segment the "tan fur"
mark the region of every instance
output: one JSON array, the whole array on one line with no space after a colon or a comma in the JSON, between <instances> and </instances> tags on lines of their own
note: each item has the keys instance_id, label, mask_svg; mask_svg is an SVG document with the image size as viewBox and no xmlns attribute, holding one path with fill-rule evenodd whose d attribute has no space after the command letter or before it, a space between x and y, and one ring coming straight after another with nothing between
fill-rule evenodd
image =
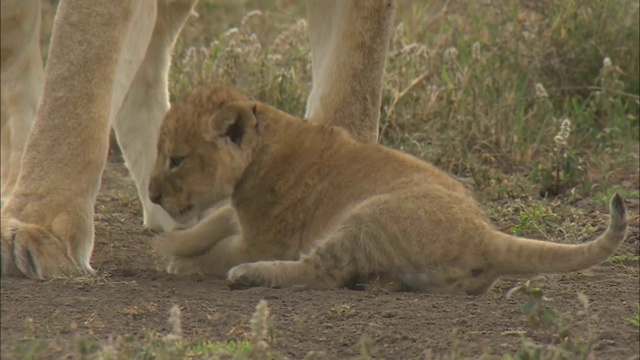
<instances>
[{"instance_id":1,"label":"tan fur","mask_svg":"<svg viewBox=\"0 0 640 360\"><path fill-rule=\"evenodd\" d=\"M195 0L132 0L128 2L103 2L99 0L67 0L60 3L54 25L51 46L42 96L24 152L16 185L3 207L1 229L2 275L22 275L35 278L41 278L64 274L80 274L93 272L90 261L93 245L93 210L107 153L109 128L118 114L128 107L141 105L131 103L132 91L146 83L166 93L166 75L158 77L160 83L147 83L145 76L135 76L141 64L168 70L169 52ZM147 124L138 128L151 132L138 132L138 136L156 138L159 125ZM141 140L148 143L148 150L153 161L155 145L146 140ZM146 95L154 100L157 90L149 89ZM161 64L149 64L145 57L155 60ZM155 120L158 124L162 118L160 113ZM82 32L77 30L82 23L85 27ZM101 44L86 48L85 44ZM148 161L147 168L152 168L152 161ZM164 105L168 109L168 95ZM154 28L157 20L161 25Z\"/></svg>"},{"instance_id":2,"label":"tan fur","mask_svg":"<svg viewBox=\"0 0 640 360\"><path fill-rule=\"evenodd\" d=\"M607 259L623 241L627 227L626 211L622 199L616 195L611 201L611 222L606 232L592 243L569 245L520 238L499 232L489 222L475 201L453 177L427 163L406 154L375 144L364 144L356 141L340 128L307 123L259 102L241 101L229 103L231 90L215 88L197 91L171 110L163 122L158 147L159 156L152 177L150 191L162 206L180 222L200 218L213 206L230 198L241 228L238 234L227 224L235 218L227 206L207 218L195 228L168 234L157 241L162 252L173 257L170 270L178 273L199 271L220 275L227 273L232 286L261 286L282 287L301 285L316 288L331 288L379 278L396 287L422 291L473 294L484 293L501 275L567 272L584 269ZM170 157L184 158L180 165L170 168ZM203 95L211 95L211 102L199 110Z\"/></svg>"},{"instance_id":3,"label":"tan fur","mask_svg":"<svg viewBox=\"0 0 640 360\"><path fill-rule=\"evenodd\" d=\"M317 123L344 127L358 140L364 142L378 142L378 121L380 113L382 82L386 50L389 42L395 7L395 0L378 1L364 0L347 1L343 0L311 0L308 4L310 41L312 49L312 73L314 81L307 105L306 117Z\"/></svg>"},{"instance_id":4,"label":"tan fur","mask_svg":"<svg viewBox=\"0 0 640 360\"><path fill-rule=\"evenodd\" d=\"M3 201L12 191L17 180L23 151L36 109L43 83L43 66L39 41L41 0L25 0L21 1L4 1L0 2L1 29L0 33L1 97L2 114L1 119L1 128L2 138L0 144L1 160L0 164L1 172L0 178L1 182L0 196Z\"/></svg>"},{"instance_id":5,"label":"tan fur","mask_svg":"<svg viewBox=\"0 0 640 360\"><path fill-rule=\"evenodd\" d=\"M62 0L55 18L46 73L43 77L38 41L40 0L2 0L2 109L1 116L2 200L6 202L2 209L1 246L2 276L13 275L42 278L58 275L91 272L90 259L93 246L93 211L106 152L109 126L113 126L127 165L135 182L142 203L145 226L158 231L173 229L177 224L162 208L152 203L147 193L149 177L156 157L155 149L160 121L169 107L167 83L170 55L176 36L197 0ZM363 141L374 142L377 138L382 74L395 0L309 0L309 32L311 37L313 85L309 98L307 116L311 121L342 126ZM334 119L349 119L335 124Z\"/></svg>"}]
</instances>

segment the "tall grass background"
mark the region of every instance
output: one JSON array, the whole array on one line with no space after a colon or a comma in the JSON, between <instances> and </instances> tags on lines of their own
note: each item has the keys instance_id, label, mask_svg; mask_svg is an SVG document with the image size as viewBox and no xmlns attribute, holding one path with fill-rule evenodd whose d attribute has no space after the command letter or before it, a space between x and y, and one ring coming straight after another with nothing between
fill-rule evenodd
<instances>
[{"instance_id":1,"label":"tall grass background","mask_svg":"<svg viewBox=\"0 0 640 360\"><path fill-rule=\"evenodd\" d=\"M553 1L549 0L419 1L399 0L388 54L384 79L380 126L382 144L407 151L465 179L480 193L510 176L518 175L541 196L572 195L577 196L592 195L594 190L624 183L630 188L638 186L639 100L639 7L637 1ZM304 3L293 1L223 1L201 0L197 9L200 17L190 20L177 45L171 75L171 99L176 99L196 86L209 83L220 83L236 86L256 98L293 114L302 115L311 84L310 53ZM492 196L504 197L510 194L498 193Z\"/></svg>"}]
</instances>

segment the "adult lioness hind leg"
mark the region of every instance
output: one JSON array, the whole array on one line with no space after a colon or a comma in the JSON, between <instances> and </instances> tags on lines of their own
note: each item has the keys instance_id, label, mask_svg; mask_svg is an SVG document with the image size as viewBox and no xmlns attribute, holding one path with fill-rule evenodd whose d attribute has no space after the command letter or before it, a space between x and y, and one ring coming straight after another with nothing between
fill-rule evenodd
<instances>
[{"instance_id":1,"label":"adult lioness hind leg","mask_svg":"<svg viewBox=\"0 0 640 360\"><path fill-rule=\"evenodd\" d=\"M308 5L309 31L312 56L312 67L313 85L307 104L306 117L312 121L324 124L340 126L346 129L357 139L364 142L376 142L378 137L378 126L380 111L382 80L386 55L395 7L395 0L309 0Z\"/></svg>"},{"instance_id":2,"label":"adult lioness hind leg","mask_svg":"<svg viewBox=\"0 0 640 360\"><path fill-rule=\"evenodd\" d=\"M156 14L156 0L134 0L113 2L100 0L63 0L59 5L55 19L43 90L32 129L23 154L21 168L15 188L2 209L1 219L2 269L11 269L25 276L42 278L84 270L91 271L90 260L93 245L93 213L101 176L107 157L110 120L119 108L141 62L151 37Z\"/></svg>"},{"instance_id":3,"label":"adult lioness hind leg","mask_svg":"<svg viewBox=\"0 0 640 360\"><path fill-rule=\"evenodd\" d=\"M176 226L176 222L159 206L151 202L148 195L148 190L150 175L156 160L156 151L158 133L162 119L169 108L168 76L172 50L178 35L197 0L163 0L158 2L158 14L151 40L144 59L133 81L114 123L115 132L127 166L135 182L143 209L144 226L157 231L170 231Z\"/></svg>"},{"instance_id":4,"label":"adult lioness hind leg","mask_svg":"<svg viewBox=\"0 0 640 360\"><path fill-rule=\"evenodd\" d=\"M44 73L39 41L40 29L40 0L7 0L1 2L1 50L1 97L2 115L1 164L2 171L0 193L3 200L9 196L15 185L19 173L22 154L35 114L38 101L42 90Z\"/></svg>"}]
</instances>

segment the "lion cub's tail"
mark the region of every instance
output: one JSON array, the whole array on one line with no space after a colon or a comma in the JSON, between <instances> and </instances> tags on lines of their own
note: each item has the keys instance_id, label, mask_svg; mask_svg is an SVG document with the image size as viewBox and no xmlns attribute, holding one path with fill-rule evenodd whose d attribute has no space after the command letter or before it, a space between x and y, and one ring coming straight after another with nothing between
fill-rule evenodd
<instances>
[{"instance_id":1,"label":"lion cub's tail","mask_svg":"<svg viewBox=\"0 0 640 360\"><path fill-rule=\"evenodd\" d=\"M487 248L496 270L501 275L510 275L548 273L561 273L582 270L600 263L610 257L618 248L624 240L628 225L627 214L623 199L616 193L610 201L610 221L607 229L600 237L588 243L576 245L562 244L521 238L497 232L487 242Z\"/></svg>"}]
</instances>

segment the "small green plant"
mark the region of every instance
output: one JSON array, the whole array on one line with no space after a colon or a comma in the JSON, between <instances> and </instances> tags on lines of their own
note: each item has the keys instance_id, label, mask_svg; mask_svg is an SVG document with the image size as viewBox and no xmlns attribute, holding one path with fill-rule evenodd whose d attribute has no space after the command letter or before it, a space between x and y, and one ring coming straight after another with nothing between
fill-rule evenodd
<instances>
[{"instance_id":1,"label":"small green plant","mask_svg":"<svg viewBox=\"0 0 640 360\"><path fill-rule=\"evenodd\" d=\"M554 145L549 155L548 163L539 165L532 170L529 177L533 181L540 185L540 196L545 197L549 196L554 197L562 194L567 190L575 186L585 179L587 164L568 144L568 140L571 130L571 121L565 118L561 123L560 128L554 139Z\"/></svg>"},{"instance_id":2,"label":"small green plant","mask_svg":"<svg viewBox=\"0 0 640 360\"><path fill-rule=\"evenodd\" d=\"M558 318L558 314L551 306L553 300L544 296L542 290L533 286L529 279L526 283L517 286L509 290L506 296L509 298L519 294L527 296L528 300L523 307L522 311L528 324L534 328L538 328L552 325Z\"/></svg>"},{"instance_id":3,"label":"small green plant","mask_svg":"<svg viewBox=\"0 0 640 360\"><path fill-rule=\"evenodd\" d=\"M626 254L612 256L607 262L611 263L612 264L622 264L629 263L636 264L640 263L640 256L630 253L624 253Z\"/></svg>"},{"instance_id":4,"label":"small green plant","mask_svg":"<svg viewBox=\"0 0 640 360\"><path fill-rule=\"evenodd\" d=\"M636 313L631 317L625 319L626 321L632 325L637 328L640 328L640 304L638 304L638 307Z\"/></svg>"},{"instance_id":5,"label":"small green plant","mask_svg":"<svg viewBox=\"0 0 640 360\"><path fill-rule=\"evenodd\" d=\"M22 359L29 360L33 359L33 360L42 358L41 354L45 351L48 346L48 342L43 339L36 339L38 340L31 341L26 344L16 343L13 347L14 352Z\"/></svg>"},{"instance_id":6,"label":"small green plant","mask_svg":"<svg viewBox=\"0 0 640 360\"><path fill-rule=\"evenodd\" d=\"M360 339L358 344L359 348L359 355L353 359L356 360L369 360L374 358L376 354L376 350L375 345L372 339L368 335L363 335Z\"/></svg>"},{"instance_id":7,"label":"small green plant","mask_svg":"<svg viewBox=\"0 0 640 360\"><path fill-rule=\"evenodd\" d=\"M588 359L596 342L596 335L590 331L586 336L576 333L569 318L561 315L552 307L553 300L545 296L541 289L533 286L530 280L525 283L517 286L508 291L507 298L511 298L515 295L525 295L528 299L522 309L526 321L533 329L542 331L546 340L546 344L537 344L525 338L520 349L515 355L505 354L504 360L570 359ZM582 293L578 293L578 298L588 322L589 299Z\"/></svg>"},{"instance_id":8,"label":"small green plant","mask_svg":"<svg viewBox=\"0 0 640 360\"><path fill-rule=\"evenodd\" d=\"M522 212L519 216L518 223L510 230L512 231L514 235L523 236L526 232L530 232L534 229L533 222L528 214L524 212Z\"/></svg>"},{"instance_id":9,"label":"small green plant","mask_svg":"<svg viewBox=\"0 0 640 360\"><path fill-rule=\"evenodd\" d=\"M518 218L518 223L511 228L512 234L519 236L542 234L546 237L548 237L546 233L545 229L550 223L553 215L551 211L540 203L536 203L533 205L523 205L519 206L521 212Z\"/></svg>"}]
</instances>

